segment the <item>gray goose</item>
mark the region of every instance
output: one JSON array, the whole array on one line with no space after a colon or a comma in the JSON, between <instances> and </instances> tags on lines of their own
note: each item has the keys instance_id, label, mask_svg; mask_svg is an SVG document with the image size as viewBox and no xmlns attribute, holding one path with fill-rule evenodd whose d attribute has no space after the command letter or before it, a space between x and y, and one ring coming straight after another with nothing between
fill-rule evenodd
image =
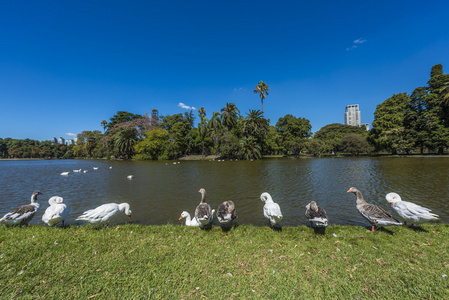
<instances>
[{"instance_id":1,"label":"gray goose","mask_svg":"<svg viewBox=\"0 0 449 300\"><path fill-rule=\"evenodd\" d=\"M195 214L195 219L196 219L198 223L200 228L208 228L212 227L213 215L210 205L205 202L206 196L206 192L204 188L202 188L198 191L202 194L201 203L196 207Z\"/></svg>"},{"instance_id":2,"label":"gray goose","mask_svg":"<svg viewBox=\"0 0 449 300\"><path fill-rule=\"evenodd\" d=\"M305 215L306 217L309 221L312 227L322 228L327 226L328 224L328 220L326 212L323 208L319 207L315 201L311 201L307 206L306 204L306 210Z\"/></svg>"},{"instance_id":3,"label":"gray goose","mask_svg":"<svg viewBox=\"0 0 449 300\"><path fill-rule=\"evenodd\" d=\"M2 223L8 226L21 225L27 225L31 220L39 209L40 205L37 201L38 201L37 196L43 194L36 190L31 196L31 204L27 205L23 205L18 207L14 209L10 212L6 214L0 219L0 223Z\"/></svg>"},{"instance_id":4,"label":"gray goose","mask_svg":"<svg viewBox=\"0 0 449 300\"><path fill-rule=\"evenodd\" d=\"M217 217L220 223L224 225L227 224L231 223L233 220L237 218L237 216L235 208L233 201L229 200L230 201L226 201L219 205L217 213Z\"/></svg>"},{"instance_id":5,"label":"gray goose","mask_svg":"<svg viewBox=\"0 0 449 300\"><path fill-rule=\"evenodd\" d=\"M371 232L374 232L375 226L396 225L402 225L402 223L395 219L391 214L380 207L372 204L367 203L364 199L361 192L354 187L352 187L346 192L350 192L355 194L357 198L357 209L363 217L364 217L369 221L372 226Z\"/></svg>"}]
</instances>

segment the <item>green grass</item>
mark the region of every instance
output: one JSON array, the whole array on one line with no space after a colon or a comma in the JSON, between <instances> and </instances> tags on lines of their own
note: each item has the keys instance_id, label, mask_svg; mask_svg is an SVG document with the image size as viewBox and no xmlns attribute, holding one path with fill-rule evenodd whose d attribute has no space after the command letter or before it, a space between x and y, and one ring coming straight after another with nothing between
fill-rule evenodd
<instances>
[{"instance_id":1,"label":"green grass","mask_svg":"<svg viewBox=\"0 0 449 300\"><path fill-rule=\"evenodd\" d=\"M7 228L0 225L0 299L184 299L195 298L224 299L339 299L344 298L449 299L449 279L442 276L449 273L449 224L423 226L424 231L418 231L405 227L391 227L368 234L365 228L354 226L329 226L324 234L319 234L305 226L285 227L279 232L266 227L240 226L225 233L218 226L209 231L177 225L151 226L127 225L106 229L95 229L89 226L60 228L52 228L36 225L23 228Z\"/></svg>"}]
</instances>

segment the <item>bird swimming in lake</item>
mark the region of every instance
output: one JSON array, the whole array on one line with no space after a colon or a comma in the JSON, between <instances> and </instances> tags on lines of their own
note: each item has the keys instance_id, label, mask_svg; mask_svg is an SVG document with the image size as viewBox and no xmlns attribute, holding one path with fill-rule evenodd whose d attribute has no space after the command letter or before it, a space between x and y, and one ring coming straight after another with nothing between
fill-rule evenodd
<instances>
[{"instance_id":1,"label":"bird swimming in lake","mask_svg":"<svg viewBox=\"0 0 449 300\"><path fill-rule=\"evenodd\" d=\"M309 221L312 227L318 228L322 228L328 226L328 220L326 212L323 208L319 207L315 201L311 201L310 203L306 205L306 210L305 215L306 217Z\"/></svg>"},{"instance_id":2,"label":"bird swimming in lake","mask_svg":"<svg viewBox=\"0 0 449 300\"><path fill-rule=\"evenodd\" d=\"M31 196L31 204L25 205L20 206L14 209L10 212L6 214L0 219L0 223L2 223L7 226L21 225L27 225L31 220L39 209L40 205L38 202L37 196L43 194L36 190Z\"/></svg>"},{"instance_id":3,"label":"bird swimming in lake","mask_svg":"<svg viewBox=\"0 0 449 300\"><path fill-rule=\"evenodd\" d=\"M94 209L89 210L85 212L80 216L76 220L84 221L95 225L100 224L109 223L112 219L114 217L118 215L118 213L123 212L130 218L131 218L132 211L130 209L130 205L127 203L123 203L119 204L115 203L108 203L100 206Z\"/></svg>"},{"instance_id":4,"label":"bird swimming in lake","mask_svg":"<svg viewBox=\"0 0 449 300\"><path fill-rule=\"evenodd\" d=\"M218 210L216 214L219 221L222 225L230 224L233 220L237 218L237 216L235 208L233 201L229 200L230 201L226 201L219 205Z\"/></svg>"},{"instance_id":5,"label":"bird swimming in lake","mask_svg":"<svg viewBox=\"0 0 449 300\"><path fill-rule=\"evenodd\" d=\"M63 172L59 175L65 176L69 175L69 172Z\"/></svg>"},{"instance_id":6,"label":"bird swimming in lake","mask_svg":"<svg viewBox=\"0 0 449 300\"><path fill-rule=\"evenodd\" d=\"M58 196L53 196L48 200L49 206L42 217L42 221L51 227L54 226L60 222L62 222L62 226L64 226L64 222L67 217L68 213L67 205L63 203L63 198Z\"/></svg>"},{"instance_id":7,"label":"bird swimming in lake","mask_svg":"<svg viewBox=\"0 0 449 300\"><path fill-rule=\"evenodd\" d=\"M361 192L354 187L352 187L346 192L350 192L355 194L357 198L356 206L361 215L369 221L372 226L371 232L374 232L375 226L396 225L402 225L402 223L395 219L391 214L380 207L372 204L367 203L364 199Z\"/></svg>"},{"instance_id":8,"label":"bird swimming in lake","mask_svg":"<svg viewBox=\"0 0 449 300\"><path fill-rule=\"evenodd\" d=\"M198 191L202 194L201 203L196 207L195 214L195 218L201 228L210 228L212 227L213 217L213 213L211 208L210 205L205 202L206 196L206 192L204 188L202 188Z\"/></svg>"},{"instance_id":9,"label":"bird swimming in lake","mask_svg":"<svg viewBox=\"0 0 449 300\"><path fill-rule=\"evenodd\" d=\"M190 214L186 211L183 211L179 219L180 220L184 218L185 218L186 222L185 221L186 226L200 226L200 225L195 218L192 219Z\"/></svg>"},{"instance_id":10,"label":"bird swimming in lake","mask_svg":"<svg viewBox=\"0 0 449 300\"><path fill-rule=\"evenodd\" d=\"M270 194L266 192L265 192L261 194L260 198L265 204L263 209L265 218L269 220L270 225L273 226L278 223L282 220L283 216L280 209L280 206L272 200L272 198Z\"/></svg>"},{"instance_id":11,"label":"bird swimming in lake","mask_svg":"<svg viewBox=\"0 0 449 300\"><path fill-rule=\"evenodd\" d=\"M413 225L414 224L419 224L424 223L431 220L438 220L439 216L431 212L431 210L427 208L421 206L407 201L402 201L401 197L396 193L390 193L386 195L386 200L390 203L392 207L400 217L404 219L404 225L408 222Z\"/></svg>"}]
</instances>

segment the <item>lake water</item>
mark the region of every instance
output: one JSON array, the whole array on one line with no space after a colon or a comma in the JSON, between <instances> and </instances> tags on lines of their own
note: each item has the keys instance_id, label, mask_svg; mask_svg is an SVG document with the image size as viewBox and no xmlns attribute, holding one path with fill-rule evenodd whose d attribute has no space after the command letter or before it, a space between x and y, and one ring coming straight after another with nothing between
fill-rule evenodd
<instances>
[{"instance_id":1,"label":"lake water","mask_svg":"<svg viewBox=\"0 0 449 300\"><path fill-rule=\"evenodd\" d=\"M356 187L361 191L367 201L392 211L384 196L389 192L396 192L405 200L430 208L441 217L441 222L449 222L449 157L412 157L407 158L306 158L294 159L288 158L253 161L183 161L174 165L172 161L156 162L133 162L90 160L47 160L25 161L0 161L0 217L19 205L28 204L32 191L39 190L44 194L39 197L41 208L30 224L43 224L41 218L48 205L48 199L52 196L62 196L70 211L67 224L83 224L74 219L84 211L111 202L128 202L133 212L131 221L140 224L182 224L178 219L182 211L187 210L192 216L201 199L200 188L205 188L207 192L207 202L214 208L224 201L231 200L235 202L238 216L237 223L263 226L267 224L263 216L263 203L260 199L260 193L268 192L280 206L284 216L281 226L294 226L308 224L304 216L305 206L313 199L328 212L330 224L351 225L369 225L356 209L355 194L345 192L351 187ZM72 173L77 169L89 170L87 173ZM60 176L65 171L71 172L68 176ZM127 179L127 175L135 175L132 180ZM124 216L120 221L124 222L128 219Z\"/></svg>"}]
</instances>

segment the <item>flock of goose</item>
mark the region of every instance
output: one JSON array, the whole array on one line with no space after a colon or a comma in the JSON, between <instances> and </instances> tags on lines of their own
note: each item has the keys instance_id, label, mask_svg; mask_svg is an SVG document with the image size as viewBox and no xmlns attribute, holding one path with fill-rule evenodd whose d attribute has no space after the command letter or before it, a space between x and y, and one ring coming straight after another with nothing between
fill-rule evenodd
<instances>
[{"instance_id":1,"label":"flock of goose","mask_svg":"<svg viewBox=\"0 0 449 300\"><path fill-rule=\"evenodd\" d=\"M386 199L399 216L403 219L403 222L398 221L389 212L378 206L366 202L358 189L351 187L347 192L356 194L356 207L360 214L369 221L372 227L371 232L377 227L389 225L404 225L408 223L412 225L424 223L431 220L435 220L440 217L429 209L413 203L405 201L396 193L390 193L386 195ZM107 224L122 211L131 219L131 212L129 203L106 203L94 209L87 210L75 220L84 221L96 225ZM213 224L213 218L215 211L206 201L206 189L200 188L201 201L195 210L194 218L186 211L182 212L179 220L185 218L186 226L196 226L202 229L210 229ZM31 195L31 204L19 206L3 216L0 220L1 223L7 226L21 225L27 225L39 209L40 205L37 198L42 192L36 191ZM68 208L63 202L63 197L54 196L49 199L49 206L42 217L42 221L51 227L61 222L63 226L68 214ZM264 202L263 213L270 226L274 226L282 220L283 216L279 205L275 203L269 193L263 192L259 198ZM313 228L325 228L328 224L328 218L325 210L317 205L316 201L311 201L306 207L305 215ZM222 227L232 227L234 221L237 217L234 201L226 201L218 206L216 216Z\"/></svg>"}]
</instances>

